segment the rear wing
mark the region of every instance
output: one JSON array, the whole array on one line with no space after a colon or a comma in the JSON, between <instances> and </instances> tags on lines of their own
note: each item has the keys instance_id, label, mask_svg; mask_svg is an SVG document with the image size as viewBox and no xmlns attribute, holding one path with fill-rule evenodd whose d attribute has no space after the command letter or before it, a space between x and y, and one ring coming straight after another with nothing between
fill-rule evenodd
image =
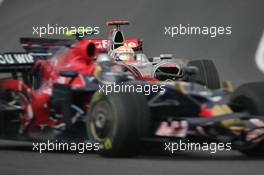
<instances>
[{"instance_id":1,"label":"rear wing","mask_svg":"<svg viewBox=\"0 0 264 175\"><path fill-rule=\"evenodd\" d=\"M29 85L31 84L32 77L31 74L31 70L36 60L35 57L30 54L26 53L17 52L15 53L8 53L0 54L0 75L1 73L0 79L20 79L22 80Z\"/></svg>"},{"instance_id":2,"label":"rear wing","mask_svg":"<svg viewBox=\"0 0 264 175\"><path fill-rule=\"evenodd\" d=\"M17 53L8 53L0 54L0 72L8 72L17 71L17 70L30 68L35 62L35 58L30 54L26 53L15 52Z\"/></svg>"},{"instance_id":3,"label":"rear wing","mask_svg":"<svg viewBox=\"0 0 264 175\"><path fill-rule=\"evenodd\" d=\"M63 47L71 46L72 44L76 42L76 40L62 39L51 39L29 38L22 38L21 37L20 42L22 46L26 52L13 52L0 54L0 75L1 73L0 79L7 78L17 79L21 79L22 78L24 82L30 83L32 78L32 68L37 61L41 59L48 59L52 57L55 53Z\"/></svg>"},{"instance_id":4,"label":"rear wing","mask_svg":"<svg viewBox=\"0 0 264 175\"><path fill-rule=\"evenodd\" d=\"M51 57L58 51L63 47L71 47L74 43L78 42L78 40L72 39L54 39L32 38L22 38L21 37L20 42L22 46L25 50L27 52L21 53L23 52L16 52L0 54L0 73L3 72L12 72L31 68L37 60L42 59L47 59ZM108 39L91 39L95 44L99 52L107 52L109 47L108 48L108 43L109 45ZM138 51L142 50L142 41L137 39L126 39L124 43L126 45L130 47L136 51Z\"/></svg>"},{"instance_id":5,"label":"rear wing","mask_svg":"<svg viewBox=\"0 0 264 175\"><path fill-rule=\"evenodd\" d=\"M11 73L12 78L16 79L20 76L24 76L30 77L31 75L31 70L35 63L40 59L46 59L50 58L59 50L63 47L71 46L77 40L61 39L51 39L29 38L22 38L21 37L20 42L22 46L26 52L13 52L0 54L0 74L5 74L0 76L0 79L4 77L5 78L9 78Z\"/></svg>"}]
</instances>

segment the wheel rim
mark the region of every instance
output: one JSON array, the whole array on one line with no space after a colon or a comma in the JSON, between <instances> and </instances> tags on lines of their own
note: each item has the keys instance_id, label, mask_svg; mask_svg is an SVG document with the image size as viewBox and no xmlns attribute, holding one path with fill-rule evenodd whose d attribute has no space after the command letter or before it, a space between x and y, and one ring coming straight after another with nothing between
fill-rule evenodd
<instances>
[{"instance_id":1,"label":"wheel rim","mask_svg":"<svg viewBox=\"0 0 264 175\"><path fill-rule=\"evenodd\" d=\"M113 126L113 122L112 111L109 104L107 102L103 101L97 104L92 112L90 120L90 130L93 138L97 141L101 142L111 134Z\"/></svg>"}]
</instances>

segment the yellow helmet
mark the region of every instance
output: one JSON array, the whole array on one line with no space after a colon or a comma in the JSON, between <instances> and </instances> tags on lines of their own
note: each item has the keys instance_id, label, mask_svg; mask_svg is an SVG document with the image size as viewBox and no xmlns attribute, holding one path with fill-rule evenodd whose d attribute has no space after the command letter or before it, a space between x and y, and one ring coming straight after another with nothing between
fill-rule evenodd
<instances>
[{"instance_id":1,"label":"yellow helmet","mask_svg":"<svg viewBox=\"0 0 264 175\"><path fill-rule=\"evenodd\" d=\"M127 46L121 46L119 47L114 50L113 50L111 55L115 60L120 61L128 61L132 59L133 61L135 58L135 54L132 48L131 48Z\"/></svg>"}]
</instances>

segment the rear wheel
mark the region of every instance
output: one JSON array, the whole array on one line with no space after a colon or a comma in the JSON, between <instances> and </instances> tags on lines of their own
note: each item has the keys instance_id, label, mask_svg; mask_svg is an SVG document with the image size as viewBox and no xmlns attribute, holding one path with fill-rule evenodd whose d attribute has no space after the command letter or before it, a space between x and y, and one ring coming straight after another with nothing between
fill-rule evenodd
<instances>
[{"instance_id":1,"label":"rear wheel","mask_svg":"<svg viewBox=\"0 0 264 175\"><path fill-rule=\"evenodd\" d=\"M188 66L194 66L198 68L198 73L190 76L188 79L189 81L196 82L205 86L208 88L213 89L219 89L220 87L220 80L218 72L215 65L212 60L193 60L188 63Z\"/></svg>"},{"instance_id":2,"label":"rear wheel","mask_svg":"<svg viewBox=\"0 0 264 175\"><path fill-rule=\"evenodd\" d=\"M131 93L118 93L120 94L113 93L109 95L105 95L98 93L96 93L93 98L87 122L87 128L89 139L94 143L98 143L101 145L101 149L99 151L99 155L107 157L128 157L135 156L140 149L141 141L142 138L147 136L149 131L149 110L146 101L145 97L141 94Z\"/></svg>"},{"instance_id":3,"label":"rear wheel","mask_svg":"<svg viewBox=\"0 0 264 175\"><path fill-rule=\"evenodd\" d=\"M237 88L231 97L231 106L235 112L249 112L250 114L257 115L264 115L264 82L253 82L255 83L251 83L245 84ZM264 142L262 141L257 145L253 147L248 149L240 150L240 152L249 156L264 156Z\"/></svg>"}]
</instances>

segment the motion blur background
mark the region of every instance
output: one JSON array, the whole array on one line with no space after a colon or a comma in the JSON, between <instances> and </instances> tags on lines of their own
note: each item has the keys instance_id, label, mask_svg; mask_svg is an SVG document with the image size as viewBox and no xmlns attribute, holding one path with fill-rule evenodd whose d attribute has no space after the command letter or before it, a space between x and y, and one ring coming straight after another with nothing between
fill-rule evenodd
<instances>
[{"instance_id":1,"label":"motion blur background","mask_svg":"<svg viewBox=\"0 0 264 175\"><path fill-rule=\"evenodd\" d=\"M130 20L131 25L124 28L127 37L138 37L143 39L145 52L149 56L157 56L161 53L172 53L177 57L195 59L205 58L214 60L222 80L232 80L236 86L246 82L264 80L263 74L257 69L254 59L256 49L264 28L264 0L258 0L187 0L164 0L160 1L146 0L104 0L33 0L5 0L0 7L0 52L22 51L19 42L19 37L32 37L33 26L47 26L47 24L63 26L100 26L100 37L107 37L105 22L110 19ZM231 152L224 155L185 155L176 157L176 161L152 158L115 160L109 161L93 155L46 154L42 155L30 152L6 151L5 149L0 151L0 174L45 174L49 171L58 174L81 174L85 173L100 174L104 173L143 174L179 173L184 174L221 174L225 173L236 174L263 174L263 160L245 160L239 153ZM202 36L184 36L171 38L164 34L164 26L175 26L179 24L187 24L201 26L232 26L232 35L213 38Z\"/></svg>"},{"instance_id":2,"label":"motion blur background","mask_svg":"<svg viewBox=\"0 0 264 175\"><path fill-rule=\"evenodd\" d=\"M232 80L235 85L251 81L264 80L264 77L257 68L254 61L254 57L256 49L264 28L264 14L263 9L264 5L264 1L258 0L223 0L219 1L201 0L165 0L161 1L145 0L134 0L126 1L122 0L108 1L98 0L94 1L70 0L47 0L43 1L33 0L5 0L0 8L0 39L1 43L0 52L11 51L21 51L22 49L19 44L19 37L32 36L33 31L32 26L48 26L46 24L62 26L100 26L100 33L99 37L107 37L107 28L105 24L106 20L113 19L129 20L131 24L124 28L127 37L138 37L144 40L144 45L145 53L149 56L157 56L161 53L172 53L177 57L195 59L205 58L214 60L220 73L222 80ZM175 26L179 24L197 26L232 26L232 35L224 35L214 38L207 37L201 35L183 36L171 38L164 34L164 26Z\"/></svg>"}]
</instances>

